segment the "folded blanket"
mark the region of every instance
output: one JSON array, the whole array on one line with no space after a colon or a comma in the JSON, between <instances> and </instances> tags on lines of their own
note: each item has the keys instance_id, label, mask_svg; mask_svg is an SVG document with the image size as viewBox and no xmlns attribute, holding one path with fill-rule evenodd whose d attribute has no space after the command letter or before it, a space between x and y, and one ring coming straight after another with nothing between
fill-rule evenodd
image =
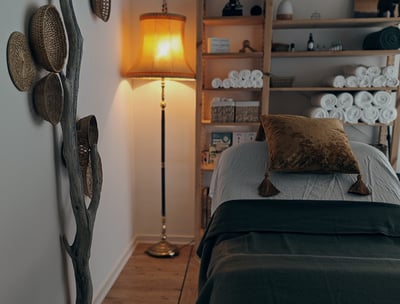
<instances>
[{"instance_id":1,"label":"folded blanket","mask_svg":"<svg viewBox=\"0 0 400 304\"><path fill-rule=\"evenodd\" d=\"M371 106L374 99L374 97L370 92L366 91L358 91L354 96L354 101L355 105L362 109L365 108L369 107Z\"/></svg>"},{"instance_id":2,"label":"folded blanket","mask_svg":"<svg viewBox=\"0 0 400 304\"><path fill-rule=\"evenodd\" d=\"M366 123L370 125L375 124L379 117L379 110L377 107L371 106L370 107L364 108L362 110L361 121Z\"/></svg>"},{"instance_id":3,"label":"folded blanket","mask_svg":"<svg viewBox=\"0 0 400 304\"><path fill-rule=\"evenodd\" d=\"M386 124L388 124L393 121L397 118L397 110L393 107L391 108L387 107L385 108L381 108L379 111L378 121L381 123Z\"/></svg>"},{"instance_id":4,"label":"folded blanket","mask_svg":"<svg viewBox=\"0 0 400 304\"><path fill-rule=\"evenodd\" d=\"M393 26L389 26L379 31L368 34L365 38L363 42L363 49L368 50L379 50L400 49L400 29Z\"/></svg>"},{"instance_id":5,"label":"folded blanket","mask_svg":"<svg viewBox=\"0 0 400 304\"><path fill-rule=\"evenodd\" d=\"M391 106L391 99L392 101L391 95L389 92L383 91L378 91L373 94L374 98L372 102L373 104L379 108L386 108L390 106Z\"/></svg>"},{"instance_id":6,"label":"folded blanket","mask_svg":"<svg viewBox=\"0 0 400 304\"><path fill-rule=\"evenodd\" d=\"M361 120L362 111L359 107L355 106L351 106L350 108L345 109L344 114L345 112L345 122L354 124L359 122L360 118Z\"/></svg>"},{"instance_id":7,"label":"folded blanket","mask_svg":"<svg viewBox=\"0 0 400 304\"><path fill-rule=\"evenodd\" d=\"M326 83L329 87L330 86L337 88L343 88L346 84L346 80L344 76L342 75L337 75L333 77L327 79Z\"/></svg>"},{"instance_id":8,"label":"folded blanket","mask_svg":"<svg viewBox=\"0 0 400 304\"><path fill-rule=\"evenodd\" d=\"M327 110L322 108L323 107L313 107L309 109L304 113L306 117L307 116L313 118L327 118L329 117L328 112Z\"/></svg>"},{"instance_id":9,"label":"folded blanket","mask_svg":"<svg viewBox=\"0 0 400 304\"><path fill-rule=\"evenodd\" d=\"M354 88L359 86L359 81L357 77L355 76L350 76L346 77L346 82L345 86L350 88Z\"/></svg>"},{"instance_id":10,"label":"folded blanket","mask_svg":"<svg viewBox=\"0 0 400 304\"><path fill-rule=\"evenodd\" d=\"M330 93L325 93L321 94L313 95L311 99L311 103L312 105L317 107L321 107L327 110L333 109L336 106L337 102L337 98L334 94Z\"/></svg>"},{"instance_id":11,"label":"folded blanket","mask_svg":"<svg viewBox=\"0 0 400 304\"><path fill-rule=\"evenodd\" d=\"M337 95L337 102L336 107L339 108L344 109L348 108L352 106L354 101L353 95L347 92L344 92Z\"/></svg>"}]
</instances>

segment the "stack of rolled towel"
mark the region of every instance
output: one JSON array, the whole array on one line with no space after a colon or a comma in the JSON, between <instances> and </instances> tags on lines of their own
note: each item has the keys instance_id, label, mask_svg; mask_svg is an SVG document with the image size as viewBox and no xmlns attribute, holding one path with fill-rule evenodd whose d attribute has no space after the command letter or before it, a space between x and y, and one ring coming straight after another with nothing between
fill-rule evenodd
<instances>
[{"instance_id":1,"label":"stack of rolled towel","mask_svg":"<svg viewBox=\"0 0 400 304\"><path fill-rule=\"evenodd\" d=\"M212 79L211 84L212 88L223 88L227 89L232 88L263 88L263 71L256 69L253 70L245 69L238 71L234 70L229 71L227 78L216 78Z\"/></svg>"},{"instance_id":2,"label":"stack of rolled towel","mask_svg":"<svg viewBox=\"0 0 400 304\"><path fill-rule=\"evenodd\" d=\"M327 80L327 85L337 88L343 88L345 87L354 88L361 87L359 88L376 87L395 87L399 86L399 80L396 75L396 69L391 65L381 68L377 66L350 65L348 66L344 66L343 70L343 74L336 75L332 77Z\"/></svg>"},{"instance_id":3,"label":"stack of rolled towel","mask_svg":"<svg viewBox=\"0 0 400 304\"><path fill-rule=\"evenodd\" d=\"M385 91L377 91L373 93L366 91L360 91L353 94L346 92L341 93L337 95L331 93L319 94L314 95L311 99L312 108L307 111L306 115L315 118L336 118L348 123L354 124L361 122L371 125L378 123L388 124L397 118L397 112L391 94Z\"/></svg>"}]
</instances>

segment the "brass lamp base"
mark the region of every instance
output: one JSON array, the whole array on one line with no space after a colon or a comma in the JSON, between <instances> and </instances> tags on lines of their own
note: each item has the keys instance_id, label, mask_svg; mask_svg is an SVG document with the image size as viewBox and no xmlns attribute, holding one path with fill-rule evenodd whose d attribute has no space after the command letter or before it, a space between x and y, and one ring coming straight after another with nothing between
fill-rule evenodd
<instances>
[{"instance_id":1,"label":"brass lamp base","mask_svg":"<svg viewBox=\"0 0 400 304\"><path fill-rule=\"evenodd\" d=\"M146 250L147 254L153 257L165 258L174 257L178 255L179 255L179 251L177 247L177 246L174 245L165 240L162 240L156 244L153 245Z\"/></svg>"}]
</instances>

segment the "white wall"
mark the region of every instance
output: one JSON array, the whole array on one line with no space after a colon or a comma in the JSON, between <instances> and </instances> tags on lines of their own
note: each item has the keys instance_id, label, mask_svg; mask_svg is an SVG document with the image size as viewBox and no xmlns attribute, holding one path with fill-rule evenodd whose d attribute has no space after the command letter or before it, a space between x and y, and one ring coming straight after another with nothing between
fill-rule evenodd
<instances>
[{"instance_id":1,"label":"white wall","mask_svg":"<svg viewBox=\"0 0 400 304\"><path fill-rule=\"evenodd\" d=\"M75 302L74 280L69 259L61 249L59 237L64 231L71 241L75 226L69 202L69 192L65 169L60 164L60 125L53 129L50 124L40 119L33 110L30 93L20 92L15 88L9 77L6 60L6 47L9 35L14 31L27 32L29 19L34 9L50 2L35 0L2 1L0 13L0 53L2 57L0 64L0 92L2 108L0 112L0 134L1 142L0 165L0 270L0 303L55 303L59 304ZM92 114L96 115L99 127L99 151L103 159L104 182L100 205L95 225L91 261L91 266L95 295L101 298L100 288L108 284L117 270L118 262L130 251L136 232L135 224L134 183L135 153L132 148L135 126L132 122L132 91L130 85L120 77L122 34L123 7L129 5L129 0L113 0L111 18L106 24L93 15L90 9L90 1L73 1L84 40L84 47L81 71L78 113L80 117ZM59 8L58 1L51 1Z\"/></svg>"}]
</instances>

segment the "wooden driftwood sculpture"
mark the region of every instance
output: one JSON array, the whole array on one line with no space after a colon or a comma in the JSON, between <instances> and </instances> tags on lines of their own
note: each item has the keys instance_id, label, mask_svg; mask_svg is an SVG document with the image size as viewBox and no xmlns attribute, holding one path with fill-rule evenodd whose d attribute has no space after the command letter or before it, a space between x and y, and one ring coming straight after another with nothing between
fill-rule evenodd
<instances>
[{"instance_id":1,"label":"wooden driftwood sculpture","mask_svg":"<svg viewBox=\"0 0 400 304\"><path fill-rule=\"evenodd\" d=\"M73 7L72 0L60 0L60 4L69 43L69 54L65 74L61 72L61 79L64 92L64 109L61 121L61 125L63 138L63 155L68 173L71 204L76 223L76 233L71 246L68 242L65 236L62 236L62 242L72 261L75 276L76 288L76 304L92 304L93 290L91 276L89 265L94 224L99 203L102 184L102 176L101 169L97 147L97 140L89 140L89 145L88 149L91 172L91 197L88 206L86 202L82 172L79 159L79 149L77 135L77 105L79 85L79 79L83 45L83 40L80 29L78 25ZM95 127L97 129L97 123L95 122Z\"/></svg>"}]
</instances>

